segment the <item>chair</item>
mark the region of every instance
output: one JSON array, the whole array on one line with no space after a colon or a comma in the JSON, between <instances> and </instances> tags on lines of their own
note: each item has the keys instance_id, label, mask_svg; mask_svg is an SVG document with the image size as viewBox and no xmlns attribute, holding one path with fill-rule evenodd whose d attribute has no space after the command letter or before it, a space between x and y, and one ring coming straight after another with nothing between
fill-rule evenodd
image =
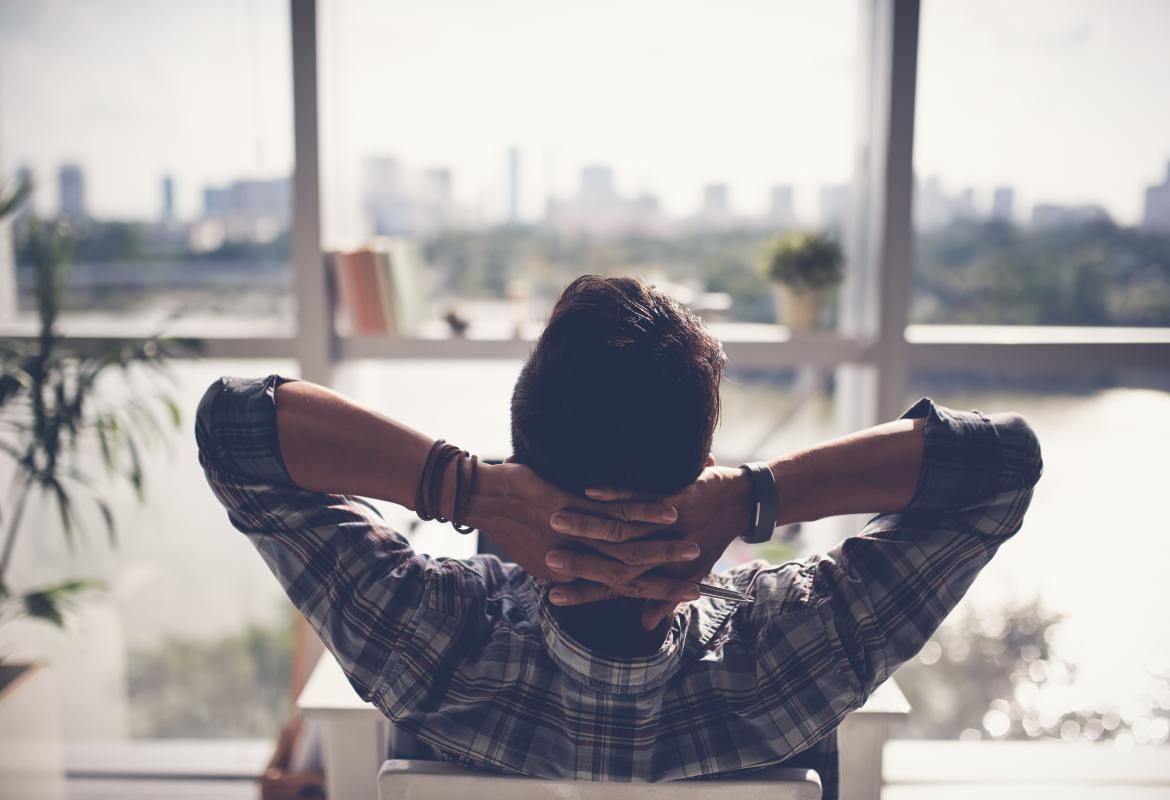
<instances>
[{"instance_id":1,"label":"chair","mask_svg":"<svg viewBox=\"0 0 1170 800\"><path fill-rule=\"evenodd\" d=\"M779 768L754 772L742 777L691 780L657 783L628 783L552 780L467 770L444 762L393 759L384 762L378 777L379 800L821 800L821 786L816 771Z\"/></svg>"}]
</instances>

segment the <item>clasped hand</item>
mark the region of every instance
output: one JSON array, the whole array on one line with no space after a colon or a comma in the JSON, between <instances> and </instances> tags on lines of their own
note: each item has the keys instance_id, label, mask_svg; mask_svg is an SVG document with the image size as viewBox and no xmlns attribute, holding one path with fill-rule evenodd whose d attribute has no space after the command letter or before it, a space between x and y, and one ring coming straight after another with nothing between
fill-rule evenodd
<instances>
[{"instance_id":1,"label":"clasped hand","mask_svg":"<svg viewBox=\"0 0 1170 800\"><path fill-rule=\"evenodd\" d=\"M471 523L488 534L529 574L556 582L549 596L554 605L576 605L622 596L647 599L642 624L651 629L680 603L698 598L696 582L706 576L732 540L749 528L750 488L741 470L712 466L706 468L692 485L672 496L654 499L615 489L589 489L584 498L557 490L524 465L502 464L485 469L472 511Z\"/></svg>"}]
</instances>

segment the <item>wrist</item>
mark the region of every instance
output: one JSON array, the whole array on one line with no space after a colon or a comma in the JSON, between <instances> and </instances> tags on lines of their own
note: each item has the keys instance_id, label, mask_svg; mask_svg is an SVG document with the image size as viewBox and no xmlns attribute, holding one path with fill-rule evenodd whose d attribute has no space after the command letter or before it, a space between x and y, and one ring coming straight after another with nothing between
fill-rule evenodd
<instances>
[{"instance_id":1,"label":"wrist","mask_svg":"<svg viewBox=\"0 0 1170 800\"><path fill-rule=\"evenodd\" d=\"M490 528L490 522L497 514L496 510L500 499L508 493L508 485L507 464L488 464L479 462L478 487L471 499L467 514L467 524L477 529Z\"/></svg>"},{"instance_id":2,"label":"wrist","mask_svg":"<svg viewBox=\"0 0 1170 800\"><path fill-rule=\"evenodd\" d=\"M775 478L771 465L765 462L750 462L738 466L750 485L751 497L750 506L750 530L740 535L742 540L750 544L760 544L770 541L774 533L779 516L778 495Z\"/></svg>"},{"instance_id":3,"label":"wrist","mask_svg":"<svg viewBox=\"0 0 1170 800\"><path fill-rule=\"evenodd\" d=\"M724 474L723 487L724 507L733 511L727 527L726 532L727 545L753 530L754 498L751 481L746 471L742 469L728 469Z\"/></svg>"}]
</instances>

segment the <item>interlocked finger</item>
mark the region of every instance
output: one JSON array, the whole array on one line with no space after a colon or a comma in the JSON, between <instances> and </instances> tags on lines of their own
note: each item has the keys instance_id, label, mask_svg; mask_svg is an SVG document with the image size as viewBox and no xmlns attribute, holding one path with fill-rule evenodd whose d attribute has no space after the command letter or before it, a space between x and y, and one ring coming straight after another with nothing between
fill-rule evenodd
<instances>
[{"instance_id":1,"label":"interlocked finger","mask_svg":"<svg viewBox=\"0 0 1170 800\"><path fill-rule=\"evenodd\" d=\"M630 581L623 585L613 587L614 591L625 596L636 597L654 600L670 601L674 603L686 602L698 599L699 595L698 589L693 582L684 580L670 578L663 576L645 575Z\"/></svg>"},{"instance_id":2,"label":"interlocked finger","mask_svg":"<svg viewBox=\"0 0 1170 800\"><path fill-rule=\"evenodd\" d=\"M546 564L557 572L577 578L589 580L605 584L612 587L625 584L642 574L649 567L628 565L605 556L558 549L553 549L546 554Z\"/></svg>"},{"instance_id":3,"label":"interlocked finger","mask_svg":"<svg viewBox=\"0 0 1170 800\"><path fill-rule=\"evenodd\" d=\"M618 595L608 586L591 581L579 580L573 582L555 585L550 592L550 600L554 605L568 606L585 604L614 598Z\"/></svg>"},{"instance_id":4,"label":"interlocked finger","mask_svg":"<svg viewBox=\"0 0 1170 800\"><path fill-rule=\"evenodd\" d=\"M700 547L692 542L676 540L650 540L645 539L622 543L594 542L589 546L610 558L632 566L654 566L664 564L692 561L698 558L701 552Z\"/></svg>"},{"instance_id":5,"label":"interlocked finger","mask_svg":"<svg viewBox=\"0 0 1170 800\"><path fill-rule=\"evenodd\" d=\"M586 511L564 509L554 513L550 519L550 526L557 532L586 539L615 543L645 538L662 529L664 525L672 524L678 517L672 507L663 507L656 503L651 507L637 507L644 504L631 504L621 503L613 504L595 503Z\"/></svg>"}]
</instances>

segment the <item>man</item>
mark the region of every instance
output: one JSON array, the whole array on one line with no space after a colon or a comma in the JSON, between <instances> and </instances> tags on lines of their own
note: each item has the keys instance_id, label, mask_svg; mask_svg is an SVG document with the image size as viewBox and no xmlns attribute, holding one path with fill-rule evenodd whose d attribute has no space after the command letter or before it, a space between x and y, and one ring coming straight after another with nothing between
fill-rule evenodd
<instances>
[{"instance_id":1,"label":"man","mask_svg":"<svg viewBox=\"0 0 1170 800\"><path fill-rule=\"evenodd\" d=\"M488 555L455 561L419 555L353 496L380 498L415 510L433 485L440 515L456 519L468 485L454 470L428 466L435 449L432 439L318 386L278 378L217 381L200 404L196 426L201 464L234 525L250 537L289 595L336 657L357 691L436 757L472 766L554 778L656 781L726 773L785 763L818 768L827 798L836 796L835 729L875 688L918 651L1003 542L1018 530L1042 467L1037 439L1021 417L949 411L924 398L901 419L746 469L717 467L708 454L719 408L722 350L696 317L636 279L585 276L566 288L517 383L512 404L514 463L482 466L463 521L489 534L515 564ZM826 553L781 566L755 562L719 575L706 574L734 537L768 535L773 525L862 512L877 514L861 533ZM751 605L698 595L697 579L750 594ZM477 402L472 386L460 402Z\"/></svg>"}]
</instances>

